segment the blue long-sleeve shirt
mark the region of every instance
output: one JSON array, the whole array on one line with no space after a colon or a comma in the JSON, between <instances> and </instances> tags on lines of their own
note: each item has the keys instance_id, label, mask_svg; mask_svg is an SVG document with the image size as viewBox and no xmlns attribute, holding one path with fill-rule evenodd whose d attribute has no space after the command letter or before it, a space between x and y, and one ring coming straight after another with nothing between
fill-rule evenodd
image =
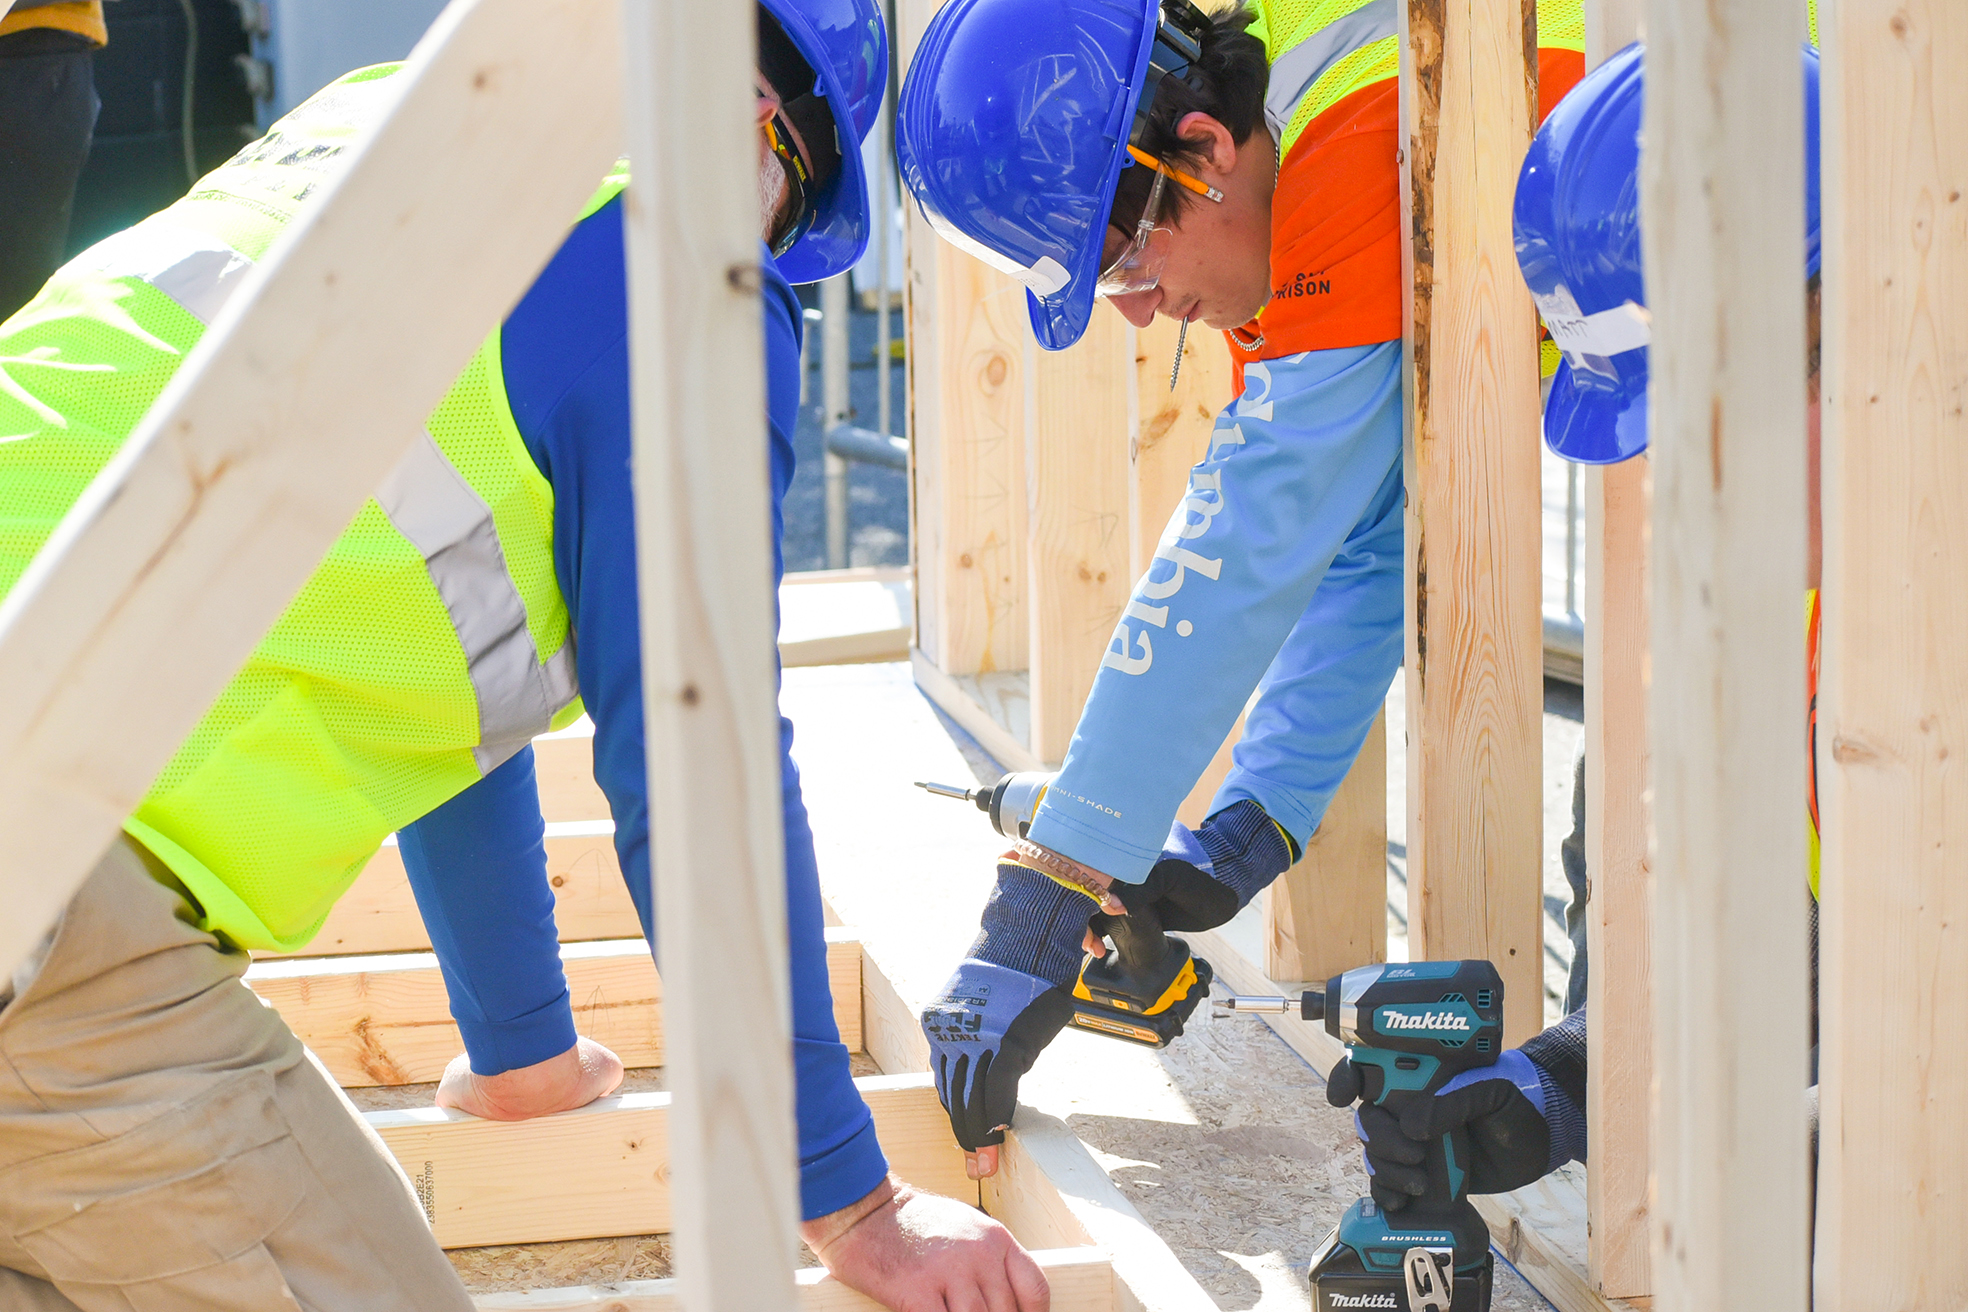
<instances>
[{"instance_id":1,"label":"blue long-sleeve shirt","mask_svg":"<svg viewBox=\"0 0 1968 1312\"><path fill-rule=\"evenodd\" d=\"M1131 884L1145 879L1164 847L1176 811L1256 690L1233 761L1211 812L1250 798L1303 848L1358 754L1401 660L1403 589L1400 342L1316 351L1246 365L1244 393L1217 418L1208 449L1118 624L1065 756L1029 830L1031 840Z\"/></svg>"},{"instance_id":2,"label":"blue long-sleeve shirt","mask_svg":"<svg viewBox=\"0 0 1968 1312\"><path fill-rule=\"evenodd\" d=\"M555 494L554 570L571 615L581 693L595 724L595 777L611 807L621 868L651 944L653 938L630 448L629 356L621 202L619 197L579 224L507 320L501 334L504 381L520 436ZM400 834L402 855L436 951L475 1072L493 1074L542 1061L573 1046L575 1033L553 918L530 748ZM824 924L811 834L791 753L792 725L781 718L782 778L802 1204L808 1219L832 1212L868 1194L888 1169L834 1022L825 957ZM800 305L768 256L762 253L775 579L784 569L779 553L783 500L792 477L799 387Z\"/></svg>"}]
</instances>

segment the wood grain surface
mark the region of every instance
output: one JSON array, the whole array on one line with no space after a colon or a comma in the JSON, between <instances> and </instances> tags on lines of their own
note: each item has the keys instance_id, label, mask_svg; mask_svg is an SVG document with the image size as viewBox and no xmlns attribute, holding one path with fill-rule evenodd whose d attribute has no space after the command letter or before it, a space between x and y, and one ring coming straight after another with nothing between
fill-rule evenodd
<instances>
[{"instance_id":1,"label":"wood grain surface","mask_svg":"<svg viewBox=\"0 0 1968 1312\"><path fill-rule=\"evenodd\" d=\"M798 1206L775 631L758 237L753 10L745 0L683 6L645 0L623 6L626 146L630 158L664 163L636 173L625 208L634 430L633 456L650 839L659 948L665 971L666 1075L675 1100L669 1138L676 1206L675 1261L683 1299L696 1312L760 1312L792 1306Z\"/></svg>"},{"instance_id":2,"label":"wood grain surface","mask_svg":"<svg viewBox=\"0 0 1968 1312\"><path fill-rule=\"evenodd\" d=\"M1400 70L1404 182L1408 209L1402 251L1411 289L1404 341L1407 360L1408 813L1411 950L1417 959L1489 958L1505 979L1506 1041L1518 1043L1541 1027L1540 804L1542 661L1537 353L1535 313L1516 264L1509 208L1533 124L1536 69L1532 0L1404 0Z\"/></svg>"},{"instance_id":3,"label":"wood grain surface","mask_svg":"<svg viewBox=\"0 0 1968 1312\"><path fill-rule=\"evenodd\" d=\"M1816 1307L1831 1309L1889 1307L1917 1312L1968 1306L1968 1128L1961 1113L1968 1076L1968 940L1968 799L1961 773L1968 728L1968 420L1968 80L1968 10L1951 0L1840 0L1824 33L1825 578L1817 762L1824 833L1821 929L1821 1109Z\"/></svg>"},{"instance_id":4,"label":"wood grain surface","mask_svg":"<svg viewBox=\"0 0 1968 1312\"><path fill-rule=\"evenodd\" d=\"M1804 231L1799 51L1805 12L1793 0L1650 0L1640 186L1649 309L1652 480L1650 710L1654 809L1652 964L1655 1028L1653 1295L1665 1307L1749 1307L1788 1312L1810 1306L1805 1107L1807 1027L1805 832L1798 813L1805 790L1803 609L1805 531L1804 291L1801 242L1777 237Z\"/></svg>"}]
</instances>

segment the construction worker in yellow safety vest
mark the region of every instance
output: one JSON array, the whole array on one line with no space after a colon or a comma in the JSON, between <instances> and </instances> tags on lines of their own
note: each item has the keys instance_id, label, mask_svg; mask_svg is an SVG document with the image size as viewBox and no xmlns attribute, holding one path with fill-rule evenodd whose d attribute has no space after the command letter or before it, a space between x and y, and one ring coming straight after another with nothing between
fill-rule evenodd
<instances>
[{"instance_id":1,"label":"construction worker in yellow safety vest","mask_svg":"<svg viewBox=\"0 0 1968 1312\"><path fill-rule=\"evenodd\" d=\"M341 1312L467 1312L472 1306L404 1172L285 1023L242 983L250 950L300 949L390 832L395 830L469 1050L447 1073L440 1102L509 1120L580 1106L620 1083L621 1061L575 1033L553 925L530 738L592 714L597 780L610 802L624 875L648 931L650 895L630 452L621 168L597 190L544 272L477 352L395 467L162 772L45 939L0 985L0 1307L10 1312L331 1309ZM222 308L344 168L403 85L396 65L353 71L314 96L167 209L81 253L0 328L0 596L12 587L88 484L110 462ZM803 1239L840 1280L892 1308L1044 1312L1045 1276L1002 1227L967 1204L919 1192L891 1174L834 1023L813 844L781 722ZM790 285L840 273L860 258L872 222L860 151L887 84L887 41L876 0L760 0L756 170L775 522L792 473L801 314Z\"/></svg>"},{"instance_id":2,"label":"construction worker in yellow safety vest","mask_svg":"<svg viewBox=\"0 0 1968 1312\"><path fill-rule=\"evenodd\" d=\"M1099 296L1137 327L1159 316L1226 331L1237 377L1183 498L1117 623L1063 761L1026 832L1001 859L976 941L923 1019L945 1105L977 1176L992 1174L1023 1074L1070 1017L1090 914L1151 911L1168 930L1222 925L1299 857L1379 713L1402 656L1403 571L1401 331L1406 292L1401 273L1398 0L1257 0L1205 14L1187 0L950 0L924 30L897 109L901 177L938 234L1021 281L1038 344L1061 350L1082 336ZM1549 109L1582 74L1584 25L1580 0L1543 0L1535 7L1540 108ZM1232 767L1198 829L1176 823L1176 811L1247 707Z\"/></svg>"}]
</instances>

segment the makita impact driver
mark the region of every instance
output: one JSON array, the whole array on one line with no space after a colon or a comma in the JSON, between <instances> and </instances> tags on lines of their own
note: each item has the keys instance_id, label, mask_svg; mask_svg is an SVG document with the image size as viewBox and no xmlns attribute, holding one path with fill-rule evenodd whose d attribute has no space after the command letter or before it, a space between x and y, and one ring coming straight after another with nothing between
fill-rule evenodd
<instances>
[{"instance_id":1,"label":"makita impact driver","mask_svg":"<svg viewBox=\"0 0 1968 1312\"><path fill-rule=\"evenodd\" d=\"M1294 1009L1306 1020L1323 1020L1327 1032L1348 1046L1348 1056L1362 1081L1362 1098L1398 1115L1408 1100L1429 1099L1460 1072L1496 1063L1502 1051L1503 983L1493 963L1483 960L1384 964L1357 968L1329 981L1326 992L1306 991L1295 1005L1287 998L1235 997L1219 1003L1225 1012L1282 1012ZM1493 1270L1487 1227L1463 1191L1472 1150L1466 1131L1459 1129L1428 1145L1428 1191L1397 1213L1387 1214L1369 1198L1353 1203L1312 1259L1311 1278L1318 1312L1351 1312L1355 1309L1403 1309L1412 1312L1488 1312Z\"/></svg>"},{"instance_id":2,"label":"makita impact driver","mask_svg":"<svg viewBox=\"0 0 1968 1312\"><path fill-rule=\"evenodd\" d=\"M1165 1047L1182 1032L1184 1022L1209 992L1213 974L1209 963L1194 955L1183 939L1168 937L1153 911L1139 910L1131 914L1106 918L1106 935L1114 950L1086 956L1073 988L1074 1009L1071 1026L1155 1048ZM1030 771L1007 774L993 787L966 788L923 782L916 785L934 794L973 802L1005 838L1024 839L1052 774Z\"/></svg>"}]
</instances>

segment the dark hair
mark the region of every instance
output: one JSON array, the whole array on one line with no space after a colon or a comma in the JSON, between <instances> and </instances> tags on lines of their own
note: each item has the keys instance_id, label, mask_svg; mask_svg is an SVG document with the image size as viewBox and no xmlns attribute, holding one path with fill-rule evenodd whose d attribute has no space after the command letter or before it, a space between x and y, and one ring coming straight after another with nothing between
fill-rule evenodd
<instances>
[{"instance_id":1,"label":"dark hair","mask_svg":"<svg viewBox=\"0 0 1968 1312\"><path fill-rule=\"evenodd\" d=\"M1172 76L1162 78L1136 146L1184 172L1196 175L1205 155L1197 143L1177 136L1176 125L1190 113L1203 112L1223 124L1239 147L1261 126L1269 73L1264 44L1247 31L1256 14L1240 4L1213 16L1201 40L1201 58L1192 67L1187 82ZM1151 169L1135 164L1122 170L1108 221L1131 235L1146 204L1155 175ZM1163 212L1174 216L1199 200L1193 193L1171 182L1164 188Z\"/></svg>"}]
</instances>

